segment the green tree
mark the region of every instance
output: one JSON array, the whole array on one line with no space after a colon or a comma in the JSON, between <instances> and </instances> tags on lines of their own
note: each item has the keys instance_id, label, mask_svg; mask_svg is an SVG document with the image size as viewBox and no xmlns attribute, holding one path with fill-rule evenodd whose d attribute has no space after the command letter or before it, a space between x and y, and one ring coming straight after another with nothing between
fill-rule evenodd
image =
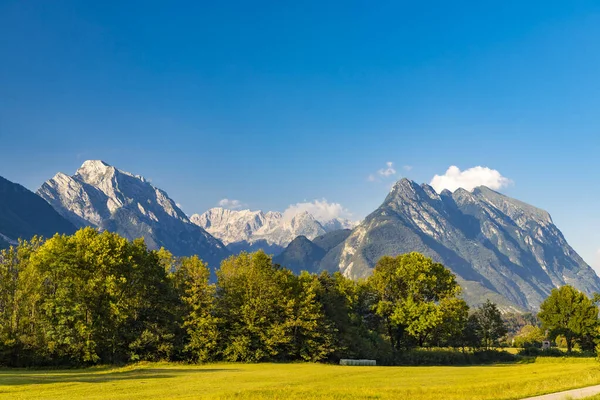
<instances>
[{"instance_id":1,"label":"green tree","mask_svg":"<svg viewBox=\"0 0 600 400\"><path fill-rule=\"evenodd\" d=\"M511 337L516 336L523 327L527 325L538 327L542 325L538 318L536 314L530 313L521 313L509 312L503 314L502 318L507 329L507 335Z\"/></svg>"},{"instance_id":2,"label":"green tree","mask_svg":"<svg viewBox=\"0 0 600 400\"><path fill-rule=\"evenodd\" d=\"M172 275L173 282L177 289L184 308L181 317L183 321L181 326L186 330L187 338L184 350L191 360L203 362L215 359L217 354L219 334L217 326L217 319L214 315L214 305L215 285L209 283L210 271L206 263L202 262L197 256L179 258L177 261L170 262L175 270ZM163 261L168 259L163 251L162 256Z\"/></svg>"},{"instance_id":3,"label":"green tree","mask_svg":"<svg viewBox=\"0 0 600 400\"><path fill-rule=\"evenodd\" d=\"M462 302L456 298L461 291L454 275L444 266L421 254L414 252L393 258L386 256L380 259L375 268L369 282L378 294L379 298L375 308L376 313L383 318L392 346L397 350L409 346L413 343L423 346L437 328L447 319L445 314L455 309L454 305Z\"/></svg>"},{"instance_id":4,"label":"green tree","mask_svg":"<svg viewBox=\"0 0 600 400\"><path fill-rule=\"evenodd\" d=\"M514 338L514 345L521 348L534 347L542 348L542 343L545 339L545 332L537 326L529 325L525 325L518 333Z\"/></svg>"},{"instance_id":5,"label":"green tree","mask_svg":"<svg viewBox=\"0 0 600 400\"><path fill-rule=\"evenodd\" d=\"M452 347L462 347L464 343L463 333L468 322L469 308L464 300L456 298L445 298L440 304L442 319L441 323L433 330L431 341L439 347L449 346Z\"/></svg>"},{"instance_id":6,"label":"green tree","mask_svg":"<svg viewBox=\"0 0 600 400\"><path fill-rule=\"evenodd\" d=\"M224 359L230 361L250 361L254 362L266 360L285 359L285 349L289 346L292 339L288 332L287 313L292 301L288 281L293 276L290 272L273 265L271 258L262 251L250 254L242 253L223 261L217 273L217 282L215 308L215 313L218 318L222 352Z\"/></svg>"},{"instance_id":7,"label":"green tree","mask_svg":"<svg viewBox=\"0 0 600 400\"><path fill-rule=\"evenodd\" d=\"M171 320L168 303L173 299L164 269L159 263L156 254L147 250L142 239L130 242L116 234L85 228L70 236L55 236L42 244L28 255L27 260L20 263L23 268L19 273L17 295L21 310L19 340L24 348L35 349L38 362L73 363L119 362L131 359L143 359L147 356L155 357L162 352L165 358L169 356L172 334L169 330ZM17 251L26 252L27 246L23 245Z\"/></svg>"},{"instance_id":8,"label":"green tree","mask_svg":"<svg viewBox=\"0 0 600 400\"><path fill-rule=\"evenodd\" d=\"M291 336L290 348L288 354L290 358L314 362L326 359L335 351L335 329L332 323L326 319L322 304L316 299L320 288L320 282L317 276L303 271L299 277L292 276L289 281L292 286L291 300L287 306L287 330Z\"/></svg>"},{"instance_id":9,"label":"green tree","mask_svg":"<svg viewBox=\"0 0 600 400\"><path fill-rule=\"evenodd\" d=\"M542 322L543 328L549 330L550 339L555 339L559 334L565 338L568 352L571 352L575 343L580 342L586 338L586 336L595 335L596 329L598 325L598 310L594 303L583 293L569 285L565 285L557 289L553 289L549 297L541 304L538 316Z\"/></svg>"},{"instance_id":10,"label":"green tree","mask_svg":"<svg viewBox=\"0 0 600 400\"><path fill-rule=\"evenodd\" d=\"M37 236L28 241L20 240L18 245L0 251L0 363L13 366L26 366L35 364L40 355L38 349L42 347L41 336L36 328L38 319L36 313L32 311L38 300L38 295L28 289L30 283L24 278L28 273L30 256L45 242L42 238Z\"/></svg>"},{"instance_id":11,"label":"green tree","mask_svg":"<svg viewBox=\"0 0 600 400\"><path fill-rule=\"evenodd\" d=\"M390 350L379 333L381 319L372 312L377 300L377 293L364 281L355 281L345 277L339 271L332 274L325 271L318 275L319 287L317 293L317 300L321 304L325 317L334 328L335 332L333 350L328 360L336 362L343 358L375 358L382 359L389 356Z\"/></svg>"},{"instance_id":12,"label":"green tree","mask_svg":"<svg viewBox=\"0 0 600 400\"><path fill-rule=\"evenodd\" d=\"M497 307L497 305L489 300L487 300L484 304L477 309L473 314L473 322L477 337L480 339L480 343L483 348L488 349L494 347L498 344L498 340L507 334L507 330L502 319L501 313Z\"/></svg>"}]
</instances>

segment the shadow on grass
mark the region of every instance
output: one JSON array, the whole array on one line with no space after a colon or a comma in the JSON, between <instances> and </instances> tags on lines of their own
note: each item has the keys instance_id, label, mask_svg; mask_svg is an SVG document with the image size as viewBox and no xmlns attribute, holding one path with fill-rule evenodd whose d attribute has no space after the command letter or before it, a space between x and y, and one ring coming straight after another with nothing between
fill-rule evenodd
<instances>
[{"instance_id":1,"label":"shadow on grass","mask_svg":"<svg viewBox=\"0 0 600 400\"><path fill-rule=\"evenodd\" d=\"M23 370L10 370L0 371L0 386L10 386L48 384L63 383L102 383L118 381L132 380L160 379L177 377L182 374L205 374L219 372L235 372L239 369L220 369L180 368L176 369L158 368L143 368L124 371L113 371L109 368L104 369L76 370L39 371Z\"/></svg>"}]
</instances>

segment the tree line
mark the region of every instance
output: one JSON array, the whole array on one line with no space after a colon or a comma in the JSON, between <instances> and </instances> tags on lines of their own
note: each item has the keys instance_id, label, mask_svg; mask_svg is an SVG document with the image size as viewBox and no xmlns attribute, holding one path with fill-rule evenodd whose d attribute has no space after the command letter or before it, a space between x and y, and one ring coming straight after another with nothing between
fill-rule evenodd
<instances>
[{"instance_id":1,"label":"tree line","mask_svg":"<svg viewBox=\"0 0 600 400\"><path fill-rule=\"evenodd\" d=\"M507 331L497 306L489 301L472 311L460 296L460 287L450 270L418 253L381 258L369 280L353 281L338 273L296 274L277 264L264 252L244 253L224 259L213 280L208 266L197 257L175 257L166 250L149 251L142 239L129 241L113 233L84 227L73 235L57 235L48 240L35 238L0 252L0 364L12 366L100 364L164 360L197 362L224 361L254 362L295 360L333 362L343 358L371 358L392 364L395 356L418 347L493 348ZM568 329L556 331L572 342L583 341ZM541 313L554 314L549 304Z\"/></svg>"}]
</instances>

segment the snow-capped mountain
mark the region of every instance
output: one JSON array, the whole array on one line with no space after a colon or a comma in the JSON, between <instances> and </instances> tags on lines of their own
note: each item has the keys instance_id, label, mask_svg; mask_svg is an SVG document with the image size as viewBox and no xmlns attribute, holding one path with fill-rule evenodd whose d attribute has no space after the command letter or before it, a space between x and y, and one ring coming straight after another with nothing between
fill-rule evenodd
<instances>
[{"instance_id":1,"label":"snow-capped mountain","mask_svg":"<svg viewBox=\"0 0 600 400\"><path fill-rule=\"evenodd\" d=\"M268 212L245 210L233 210L217 207L211 209L200 215L196 214L192 215L190 220L224 242L229 249L235 252L243 250L254 250L260 248L275 254L280 252L298 236L304 236L310 240L333 230L344 229L354 225L351 221L343 219L333 219L325 221L319 221L308 212L304 211L294 215L290 215L272 211Z\"/></svg>"},{"instance_id":2,"label":"snow-capped mountain","mask_svg":"<svg viewBox=\"0 0 600 400\"><path fill-rule=\"evenodd\" d=\"M144 237L148 247L152 249L164 247L176 255L191 255L196 254L211 265L215 266L230 254L223 244L197 225L192 223L185 214L165 192L153 186L141 176L122 171L100 160L87 160L72 177L61 173L44 183L37 193L44 199L61 215L78 227L91 226L115 232L129 239Z\"/></svg>"},{"instance_id":3,"label":"snow-capped mountain","mask_svg":"<svg viewBox=\"0 0 600 400\"><path fill-rule=\"evenodd\" d=\"M553 288L569 284L589 294L600 291L600 279L567 242L547 212L496 192L484 186L477 187L472 192L462 189L451 192L446 190L438 194L431 186L404 179L396 183L382 205L357 226L346 240L328 252L320 263L320 269L340 271L348 277L361 278L369 275L380 257L418 251L449 267L458 276L465 298L473 305L489 298L497 302L533 310L537 309Z\"/></svg>"}]
</instances>

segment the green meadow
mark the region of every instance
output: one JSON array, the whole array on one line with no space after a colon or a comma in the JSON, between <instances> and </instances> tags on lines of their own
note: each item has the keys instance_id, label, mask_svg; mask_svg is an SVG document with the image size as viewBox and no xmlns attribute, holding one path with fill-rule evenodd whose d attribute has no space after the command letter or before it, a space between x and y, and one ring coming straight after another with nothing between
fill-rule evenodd
<instances>
[{"instance_id":1,"label":"green meadow","mask_svg":"<svg viewBox=\"0 0 600 400\"><path fill-rule=\"evenodd\" d=\"M304 363L282 364L268 363L264 364L220 363L201 365L193 365L170 363L143 363L122 367L98 367L68 370L40 370L6 369L0 371L0 399L231 399L304 399L308 398L327 399L513 399L587 386L600 383L600 364L591 358L556 359L539 358L528 362L479 366L393 367L346 367L334 365Z\"/></svg>"}]
</instances>

